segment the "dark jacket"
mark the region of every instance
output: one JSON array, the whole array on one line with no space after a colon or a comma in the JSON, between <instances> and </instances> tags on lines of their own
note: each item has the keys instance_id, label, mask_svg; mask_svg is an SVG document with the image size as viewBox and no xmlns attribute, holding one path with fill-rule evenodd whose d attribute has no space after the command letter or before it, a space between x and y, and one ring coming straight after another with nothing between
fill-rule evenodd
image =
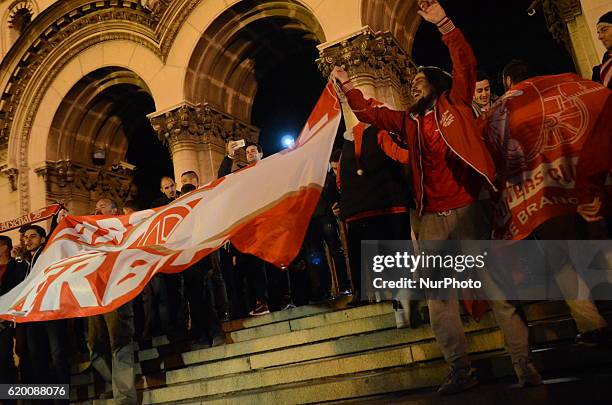
<instances>
[{"instance_id":1,"label":"dark jacket","mask_svg":"<svg viewBox=\"0 0 612 405\"><path fill-rule=\"evenodd\" d=\"M230 174L235 171L243 168L247 166L242 164L238 163L237 168L236 170L232 171L234 160L227 155L226 155L222 161L218 171L218 178L220 178Z\"/></svg>"},{"instance_id":2,"label":"dark jacket","mask_svg":"<svg viewBox=\"0 0 612 405\"><path fill-rule=\"evenodd\" d=\"M7 265L7 269L3 276L0 280L0 295L4 295L25 279L26 274L28 269L28 265L26 261L18 262L12 258L11 258Z\"/></svg>"},{"instance_id":3,"label":"dark jacket","mask_svg":"<svg viewBox=\"0 0 612 405\"><path fill-rule=\"evenodd\" d=\"M155 208L163 206L169 204L175 200L169 198L164 194L163 193L160 197L153 201L152 205L151 203L151 208ZM177 191L176 193L176 197L175 199L179 197L181 192Z\"/></svg>"},{"instance_id":4,"label":"dark jacket","mask_svg":"<svg viewBox=\"0 0 612 405\"><path fill-rule=\"evenodd\" d=\"M332 206L340 201L340 197L336 183L336 178L333 171L329 171L325 180L325 184L323 189L321 193L321 196L313 214L313 217L329 216L333 217L334 215L332 210Z\"/></svg>"},{"instance_id":5,"label":"dark jacket","mask_svg":"<svg viewBox=\"0 0 612 405\"><path fill-rule=\"evenodd\" d=\"M441 94L434 107L435 116L441 135L452 152L483 177L493 188L495 176L495 165L478 128L471 105L476 81L476 59L470 46L459 29L453 26L442 38L449 50L453 66L453 81L451 89ZM384 107L375 107L373 100L366 100L360 91L344 84L343 87L352 110L360 121L368 123L391 132L401 134L410 152L410 162L414 189L419 215L422 211L424 192L422 166L420 150L420 117L407 111L397 111Z\"/></svg>"},{"instance_id":6,"label":"dark jacket","mask_svg":"<svg viewBox=\"0 0 612 405\"><path fill-rule=\"evenodd\" d=\"M369 127L364 131L359 168L355 153L354 141L344 141L339 167L340 187L340 208L342 219L348 220L357 215L369 212L380 212L391 213L391 209L403 208L405 213L412 204L412 198L407 179L403 173L405 166L395 161L382 150L379 144L377 135L380 130L374 127ZM357 173L358 169L362 170L362 176Z\"/></svg>"}]
</instances>

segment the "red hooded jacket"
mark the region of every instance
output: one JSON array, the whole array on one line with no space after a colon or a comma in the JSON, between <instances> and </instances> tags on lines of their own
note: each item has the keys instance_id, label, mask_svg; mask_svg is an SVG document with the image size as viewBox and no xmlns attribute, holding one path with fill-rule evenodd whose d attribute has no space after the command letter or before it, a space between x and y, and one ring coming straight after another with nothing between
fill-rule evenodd
<instances>
[{"instance_id":1,"label":"red hooded jacket","mask_svg":"<svg viewBox=\"0 0 612 405\"><path fill-rule=\"evenodd\" d=\"M434 104L434 110L438 128L442 137L451 151L478 173L494 188L495 168L493 160L483 140L472 110L472 102L476 79L476 59L470 46L461 32L448 18L438 27L443 34L442 39L449 49L453 68L453 80L451 89L442 93ZM404 137L410 152L410 162L418 213L422 213L424 192L422 163L420 149L420 130L419 117L408 111L398 111L383 107L375 107L375 100L366 100L360 90L353 89L349 82L341 86L347 97L348 103L359 120L383 129L400 134Z\"/></svg>"}]
</instances>

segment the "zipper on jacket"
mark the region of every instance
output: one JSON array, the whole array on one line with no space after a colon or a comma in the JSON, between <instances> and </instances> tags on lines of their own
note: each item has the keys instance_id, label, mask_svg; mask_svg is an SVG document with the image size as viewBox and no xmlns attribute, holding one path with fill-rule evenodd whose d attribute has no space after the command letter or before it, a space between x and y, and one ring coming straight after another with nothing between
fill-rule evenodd
<instances>
[{"instance_id":1,"label":"zipper on jacket","mask_svg":"<svg viewBox=\"0 0 612 405\"><path fill-rule=\"evenodd\" d=\"M459 154L457 153L447 141L444 136L438 121L437 114L437 107L438 106L434 105L434 117L436 122L437 128L440 133L440 135L446 144L453 153L458 156L461 160L478 173L486 179L489 184L495 192L499 191L497 189L487 176L475 167Z\"/></svg>"},{"instance_id":2,"label":"zipper on jacket","mask_svg":"<svg viewBox=\"0 0 612 405\"><path fill-rule=\"evenodd\" d=\"M417 139L419 150L419 162L421 182L420 186L421 192L419 204L418 216L420 217L423 211L424 185L424 176L422 164L422 150L420 132L420 123L417 116L415 119L411 113L410 116L411 118L416 121L417 125Z\"/></svg>"}]
</instances>

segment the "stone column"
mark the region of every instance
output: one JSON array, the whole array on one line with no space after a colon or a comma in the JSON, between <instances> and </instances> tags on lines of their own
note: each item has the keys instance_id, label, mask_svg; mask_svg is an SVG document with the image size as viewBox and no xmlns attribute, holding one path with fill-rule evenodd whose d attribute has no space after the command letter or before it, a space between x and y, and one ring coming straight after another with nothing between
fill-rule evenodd
<instances>
[{"instance_id":1,"label":"stone column","mask_svg":"<svg viewBox=\"0 0 612 405\"><path fill-rule=\"evenodd\" d=\"M197 151L199 139L203 131L201 124L198 120L199 116L199 107L189 102L184 102L167 110L153 113L148 115L152 125L159 138L170 150L173 163L175 180L179 181L181 174L186 171L193 170L199 173L198 155Z\"/></svg>"},{"instance_id":2,"label":"stone column","mask_svg":"<svg viewBox=\"0 0 612 405\"><path fill-rule=\"evenodd\" d=\"M161 141L169 148L173 161L175 177L178 179L183 172L190 170L196 171L202 185L216 178L219 166L225 154L225 145L229 139L243 139L247 142L257 142L259 135L259 130L253 126L216 109L208 104L195 104L185 101L175 107L148 115L153 127ZM244 154L240 157L244 162Z\"/></svg>"},{"instance_id":3,"label":"stone column","mask_svg":"<svg viewBox=\"0 0 612 405\"><path fill-rule=\"evenodd\" d=\"M598 63L600 63L605 50L604 46L598 38L596 27L597 20L604 14L609 11L612 11L612 5L609 0L580 0L581 7L586 29L590 35L591 41L594 45L595 49L595 54L597 55Z\"/></svg>"},{"instance_id":4,"label":"stone column","mask_svg":"<svg viewBox=\"0 0 612 405\"><path fill-rule=\"evenodd\" d=\"M593 35L596 29L595 24L596 17L591 21L584 16L580 0L539 0L533 3L535 5L539 4L544 15L549 30L552 36L560 43L564 44L566 48L572 57L578 74L585 78L591 78L592 72L592 67L599 64L603 51L599 55L595 47L601 43ZM582 3L593 3L594 1L584 2Z\"/></svg>"},{"instance_id":5,"label":"stone column","mask_svg":"<svg viewBox=\"0 0 612 405\"><path fill-rule=\"evenodd\" d=\"M340 40L319 45L320 58L316 60L323 75L327 78L334 66L342 66L348 73L354 86L362 90L366 96L371 97L383 102L396 109L406 109L411 103L409 84L416 71L416 67L410 56L401 47L390 32L380 32L374 33L371 28L366 26L359 31Z\"/></svg>"}]
</instances>

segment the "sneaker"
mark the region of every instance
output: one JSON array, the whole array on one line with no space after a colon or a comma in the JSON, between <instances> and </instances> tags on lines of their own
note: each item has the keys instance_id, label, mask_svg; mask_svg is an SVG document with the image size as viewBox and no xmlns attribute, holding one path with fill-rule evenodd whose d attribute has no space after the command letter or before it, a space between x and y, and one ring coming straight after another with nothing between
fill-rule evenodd
<instances>
[{"instance_id":1,"label":"sneaker","mask_svg":"<svg viewBox=\"0 0 612 405\"><path fill-rule=\"evenodd\" d=\"M474 369L469 367L465 368L456 368L451 366L445 381L438 390L439 395L450 395L459 393L469 389L477 385L478 381L476 377Z\"/></svg>"},{"instance_id":2,"label":"sneaker","mask_svg":"<svg viewBox=\"0 0 612 405\"><path fill-rule=\"evenodd\" d=\"M594 347L604 344L608 341L608 337L605 328L600 328L602 329L598 329L578 334L575 338L575 343L577 344Z\"/></svg>"},{"instance_id":3,"label":"sneaker","mask_svg":"<svg viewBox=\"0 0 612 405\"><path fill-rule=\"evenodd\" d=\"M541 376L533 364L530 359L522 359L518 362L513 364L514 369L516 374L518 378L518 383L520 387L532 387L537 386L542 384L542 380Z\"/></svg>"},{"instance_id":4,"label":"sneaker","mask_svg":"<svg viewBox=\"0 0 612 405\"><path fill-rule=\"evenodd\" d=\"M349 296L353 294L350 288L346 288L348 289L341 290L338 294L341 296Z\"/></svg>"},{"instance_id":5,"label":"sneaker","mask_svg":"<svg viewBox=\"0 0 612 405\"><path fill-rule=\"evenodd\" d=\"M249 312L250 317L251 316L258 316L263 315L271 313L270 312L266 303L264 302L258 302L253 310Z\"/></svg>"}]
</instances>

